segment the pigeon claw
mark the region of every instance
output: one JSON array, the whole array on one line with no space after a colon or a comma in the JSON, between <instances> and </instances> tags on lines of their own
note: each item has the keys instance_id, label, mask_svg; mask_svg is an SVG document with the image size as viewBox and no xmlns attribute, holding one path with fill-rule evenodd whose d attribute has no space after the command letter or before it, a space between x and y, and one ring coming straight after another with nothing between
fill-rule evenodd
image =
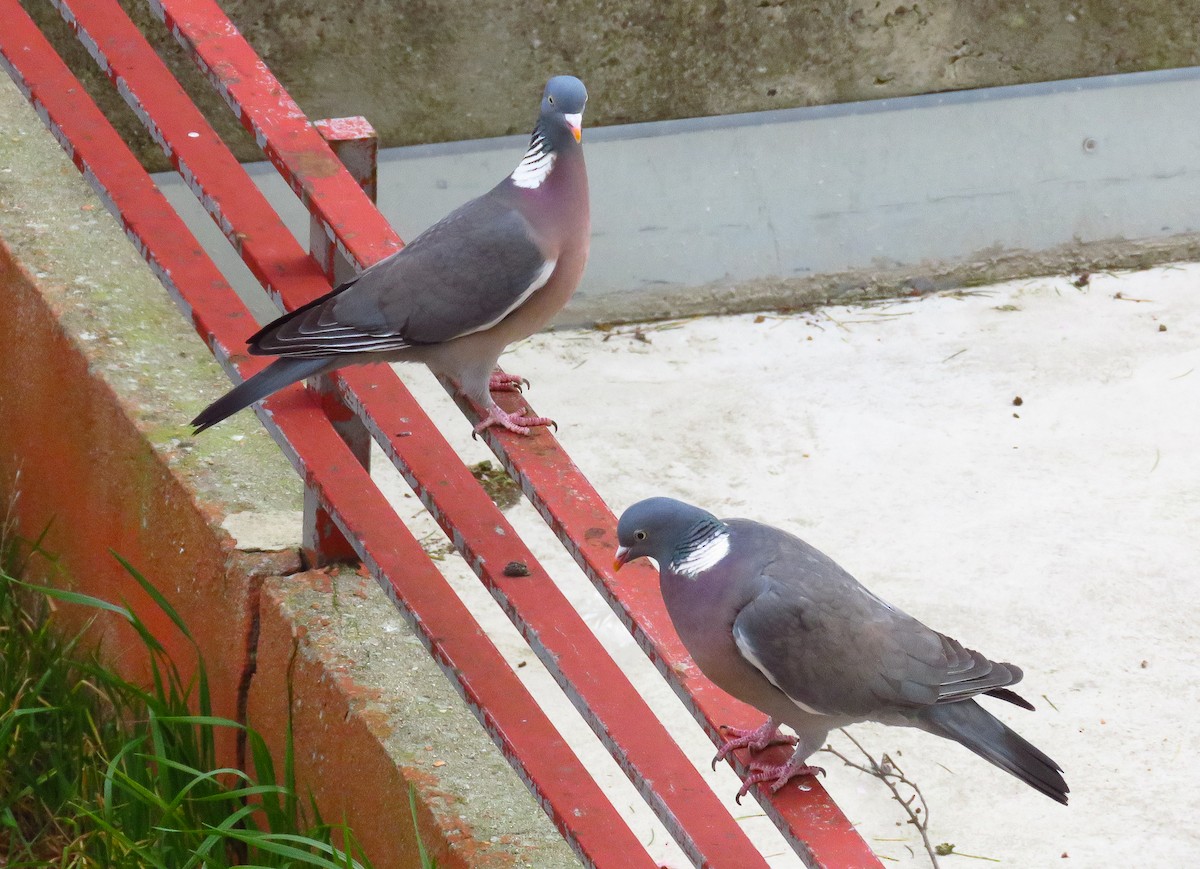
<instances>
[{"instance_id":1,"label":"pigeon claw","mask_svg":"<svg viewBox=\"0 0 1200 869\"><path fill-rule=\"evenodd\" d=\"M530 435L532 427L545 426L553 426L557 432L557 423L550 418L538 416L530 416L528 408L524 407L516 413L509 414L493 403L489 409L487 417L474 427L473 436L477 435L492 426L498 425L508 430L521 435Z\"/></svg>"},{"instance_id":2,"label":"pigeon claw","mask_svg":"<svg viewBox=\"0 0 1200 869\"><path fill-rule=\"evenodd\" d=\"M778 733L779 725L770 719L758 728L751 730L747 730L726 725L722 725L718 728L727 741L720 747L712 762L712 768L715 770L718 763L726 758L734 751L745 748L756 753L774 745L786 745L793 746L798 744L798 738Z\"/></svg>"},{"instance_id":3,"label":"pigeon claw","mask_svg":"<svg viewBox=\"0 0 1200 869\"><path fill-rule=\"evenodd\" d=\"M520 376L509 374L500 371L496 371L491 374L489 381L489 391L519 393L530 386L528 379Z\"/></svg>"},{"instance_id":4,"label":"pigeon claw","mask_svg":"<svg viewBox=\"0 0 1200 869\"><path fill-rule=\"evenodd\" d=\"M751 763L749 773L743 781L742 785L735 797L735 802L740 806L742 797L746 795L754 785L769 782L771 794L776 793L781 789L793 778L798 776L809 775L813 776L826 774L824 768L808 765L800 761L791 760L787 763L780 765L759 765Z\"/></svg>"}]
</instances>

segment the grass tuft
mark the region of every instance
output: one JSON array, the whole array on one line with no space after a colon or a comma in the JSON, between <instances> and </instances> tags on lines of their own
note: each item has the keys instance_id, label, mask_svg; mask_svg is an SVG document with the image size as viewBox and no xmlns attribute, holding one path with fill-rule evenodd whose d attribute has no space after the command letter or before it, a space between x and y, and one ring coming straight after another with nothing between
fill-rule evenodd
<instances>
[{"instance_id":1,"label":"grass tuft","mask_svg":"<svg viewBox=\"0 0 1200 869\"><path fill-rule=\"evenodd\" d=\"M278 776L263 738L255 730L212 714L208 678L197 647L196 677L187 682L150 629L127 607L68 590L31 585L14 578L19 562L9 534L0 533L0 544L8 570L0 569L0 865L8 867L211 869L238 866L370 869L346 824L325 824L314 804L297 798L290 734L283 768ZM81 648L84 632L64 639L51 630L48 617L57 602L79 605L123 618L139 636L151 660L151 685L134 685L105 667L94 652ZM218 730L245 731L252 771L217 766L215 747ZM158 590L125 560L116 558L196 649L186 625Z\"/></svg>"}]
</instances>

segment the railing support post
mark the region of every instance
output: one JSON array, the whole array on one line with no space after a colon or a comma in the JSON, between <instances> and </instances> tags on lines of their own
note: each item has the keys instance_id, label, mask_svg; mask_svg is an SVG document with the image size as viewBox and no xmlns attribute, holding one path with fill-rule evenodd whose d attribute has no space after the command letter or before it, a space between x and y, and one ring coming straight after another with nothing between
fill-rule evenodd
<instances>
[{"instance_id":1,"label":"railing support post","mask_svg":"<svg viewBox=\"0 0 1200 869\"><path fill-rule=\"evenodd\" d=\"M377 197L377 162L378 142L377 133L364 117L356 117L316 120L313 124L355 180L374 203ZM309 487L305 490L304 507L303 549L311 565L357 560L355 551L320 504L316 493ZM363 467L369 469L371 438L365 426L344 403L328 375L322 375L309 380L309 388L320 397L321 404L337 432ZM337 248L322 222L315 215L310 218L309 252L335 287L351 279L356 275L356 268Z\"/></svg>"}]
</instances>

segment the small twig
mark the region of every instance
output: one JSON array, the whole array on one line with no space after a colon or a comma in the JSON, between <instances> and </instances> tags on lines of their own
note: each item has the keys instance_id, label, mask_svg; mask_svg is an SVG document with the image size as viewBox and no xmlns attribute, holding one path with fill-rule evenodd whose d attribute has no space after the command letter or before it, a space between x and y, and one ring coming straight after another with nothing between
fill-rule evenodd
<instances>
[{"instance_id":1,"label":"small twig","mask_svg":"<svg viewBox=\"0 0 1200 869\"><path fill-rule=\"evenodd\" d=\"M629 323L620 325L603 323L595 324L594 329L603 333L602 343L614 337L629 337L644 343L651 343L645 333L650 332L667 331L681 328L688 323L694 320L699 319L701 315L692 316L651 322Z\"/></svg>"},{"instance_id":2,"label":"small twig","mask_svg":"<svg viewBox=\"0 0 1200 869\"><path fill-rule=\"evenodd\" d=\"M936 846L935 850L939 855L944 856L952 855L964 857L972 859L983 860L997 863L1002 862L1000 859L981 855L968 854L963 852L957 851L955 845L951 843L943 843Z\"/></svg>"},{"instance_id":3,"label":"small twig","mask_svg":"<svg viewBox=\"0 0 1200 869\"><path fill-rule=\"evenodd\" d=\"M967 348L963 348L947 357L942 360L942 364L943 363L947 362L956 357L966 352Z\"/></svg>"},{"instance_id":4,"label":"small twig","mask_svg":"<svg viewBox=\"0 0 1200 869\"><path fill-rule=\"evenodd\" d=\"M434 530L420 538L418 543L431 559L435 561L443 561L454 549L453 544L445 540L444 536L440 530Z\"/></svg>"},{"instance_id":5,"label":"small twig","mask_svg":"<svg viewBox=\"0 0 1200 869\"><path fill-rule=\"evenodd\" d=\"M824 311L824 316L828 318L832 322L839 328L845 331L850 331L842 321L840 321L827 311Z\"/></svg>"},{"instance_id":6,"label":"small twig","mask_svg":"<svg viewBox=\"0 0 1200 869\"><path fill-rule=\"evenodd\" d=\"M909 818L908 822L916 828L921 837L924 847L934 869L938 869L939 863L935 849L930 840L927 832L929 817L928 805L918 785L906 776L901 768L885 753L878 762L852 735L842 727L841 731L866 758L869 766L856 763L828 744L821 750L832 754L848 766L880 779L890 790L894 800L900 804ZM913 793L906 800L901 794L899 785L907 786ZM915 800L920 800L920 806L914 807Z\"/></svg>"},{"instance_id":7,"label":"small twig","mask_svg":"<svg viewBox=\"0 0 1200 869\"><path fill-rule=\"evenodd\" d=\"M1054 711L1059 712L1058 708L1050 699L1044 692L1041 696L1054 710Z\"/></svg>"},{"instance_id":8,"label":"small twig","mask_svg":"<svg viewBox=\"0 0 1200 869\"><path fill-rule=\"evenodd\" d=\"M883 312L879 313L867 312L872 314L871 319L848 319L842 322L848 324L870 324L884 321L897 319L904 316L908 316L915 312L909 311L900 311L896 312Z\"/></svg>"}]
</instances>

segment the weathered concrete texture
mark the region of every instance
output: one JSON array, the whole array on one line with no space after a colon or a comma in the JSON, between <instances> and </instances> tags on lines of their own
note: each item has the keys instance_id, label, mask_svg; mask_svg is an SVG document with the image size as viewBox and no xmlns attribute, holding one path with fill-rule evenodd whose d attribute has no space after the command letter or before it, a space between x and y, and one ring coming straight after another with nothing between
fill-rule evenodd
<instances>
[{"instance_id":1,"label":"weathered concrete texture","mask_svg":"<svg viewBox=\"0 0 1200 869\"><path fill-rule=\"evenodd\" d=\"M298 774L306 781L338 781L338 788L326 788L319 805L327 821L353 815L355 834L379 868L416 866L414 828L407 791L410 785L418 791L420 837L440 867L577 867L578 861L526 791L513 789L513 773L485 734L463 711L461 701L404 619L374 581L347 570L335 575L315 571L266 582L261 593L259 661L250 696L249 723L277 735L285 731L290 695Z\"/></svg>"},{"instance_id":2,"label":"weathered concrete texture","mask_svg":"<svg viewBox=\"0 0 1200 869\"><path fill-rule=\"evenodd\" d=\"M102 374L126 412L169 467L200 479L209 498L230 512L268 506L300 509L300 493L286 462L260 424L245 414L213 438L192 439L187 420L228 388L228 381L109 215L6 75L0 81L0 237L12 255L38 284L36 288L13 271L9 279L30 294L29 311L7 311L3 323L22 325L44 312L56 318L63 343L60 353L46 358L64 360L77 353L90 371ZM32 353L23 367L12 358L33 336L31 329L4 354L13 372L10 386L19 387L46 364ZM230 477L225 464L235 452L247 460L241 472ZM83 416L61 394L55 401L65 415Z\"/></svg>"},{"instance_id":3,"label":"weathered concrete texture","mask_svg":"<svg viewBox=\"0 0 1200 869\"><path fill-rule=\"evenodd\" d=\"M269 544L259 529L292 517L292 542L299 539L302 483L252 415L242 414L198 439L185 422L228 387L228 380L7 76L0 79L0 347L0 493L17 492L18 533L31 540L50 524L43 546L58 560L32 562L42 576L108 600L127 602L159 637L188 677L195 651L108 552L122 554L160 590L194 633L209 670L215 714L233 718L254 697L253 721L277 747L288 717L269 701L285 698L292 637L309 631L283 622L286 580L273 580L260 595L261 577L299 570L297 552L249 553L235 549L235 537ZM415 866L406 781L417 783L425 842L444 858L441 865L517 865L527 856L535 866L570 865L571 854L419 644L374 644L364 609L371 600L373 619L390 612L399 636L407 636L394 609L355 585L337 623L357 646L343 676L320 669L329 658L307 653L297 662L296 749L305 771L314 759L335 758L343 763L301 780L301 789L312 788L331 820L366 818L375 865ZM103 652L132 679L148 673L141 645L119 618L95 621ZM362 667L370 657L387 663L387 689L402 692L413 674L412 695L387 699L379 676L367 692ZM479 772L461 771L462 746L468 744ZM309 698L303 691L322 684L335 692ZM453 767L439 774L436 759L454 756ZM231 733L220 759L234 761ZM386 717L397 708L403 725Z\"/></svg>"},{"instance_id":4,"label":"weathered concrete texture","mask_svg":"<svg viewBox=\"0 0 1200 869\"><path fill-rule=\"evenodd\" d=\"M49 525L43 545L58 561L33 560L35 570L64 577L82 590L112 601L128 600L187 670L193 651L108 551L120 553L156 584L195 630L212 676L215 710L233 716L245 645L247 569L233 562L232 541L216 527L217 513L258 503L298 504L300 487L294 482L290 493L276 482L289 471L276 450L251 419L237 422L224 437L200 445L185 436L187 413L218 393L222 379L203 344L192 335L158 284L7 77L0 81L0 284L4 300L0 334L0 489L18 496L19 534L32 540ZM126 643L138 648L132 632L116 619L98 620L98 636L110 654L137 676L145 660L127 653ZM227 461L235 437L256 455L238 478ZM187 474L209 490L203 504L181 480ZM203 629L212 623L228 625L226 635Z\"/></svg>"},{"instance_id":5,"label":"weathered concrete texture","mask_svg":"<svg viewBox=\"0 0 1200 869\"><path fill-rule=\"evenodd\" d=\"M1157 0L1135 3L1112 0L1049 0L1035 4L1012 0L966 3L850 2L810 3L793 0L682 0L657 4L620 0L547 4L530 0L424 0L404 3L301 0L230 0L221 4L311 118L364 114L380 132L384 145L460 140L528 131L534 98L547 75L568 71L583 77L595 98L587 116L592 125L714 115L1200 64L1200 17L1190 5ZM188 67L143 3L123 0L178 73ZM248 138L236 136L240 159L258 157ZM26 3L40 21L56 14L48 4ZM142 157L160 169L166 166L153 148L144 148ZM105 107L116 107L118 97L105 85ZM216 98L204 92L202 104L215 108ZM123 128L132 129L133 119L122 110ZM222 134L234 128L224 111ZM101 77L89 69L92 84Z\"/></svg>"}]
</instances>

